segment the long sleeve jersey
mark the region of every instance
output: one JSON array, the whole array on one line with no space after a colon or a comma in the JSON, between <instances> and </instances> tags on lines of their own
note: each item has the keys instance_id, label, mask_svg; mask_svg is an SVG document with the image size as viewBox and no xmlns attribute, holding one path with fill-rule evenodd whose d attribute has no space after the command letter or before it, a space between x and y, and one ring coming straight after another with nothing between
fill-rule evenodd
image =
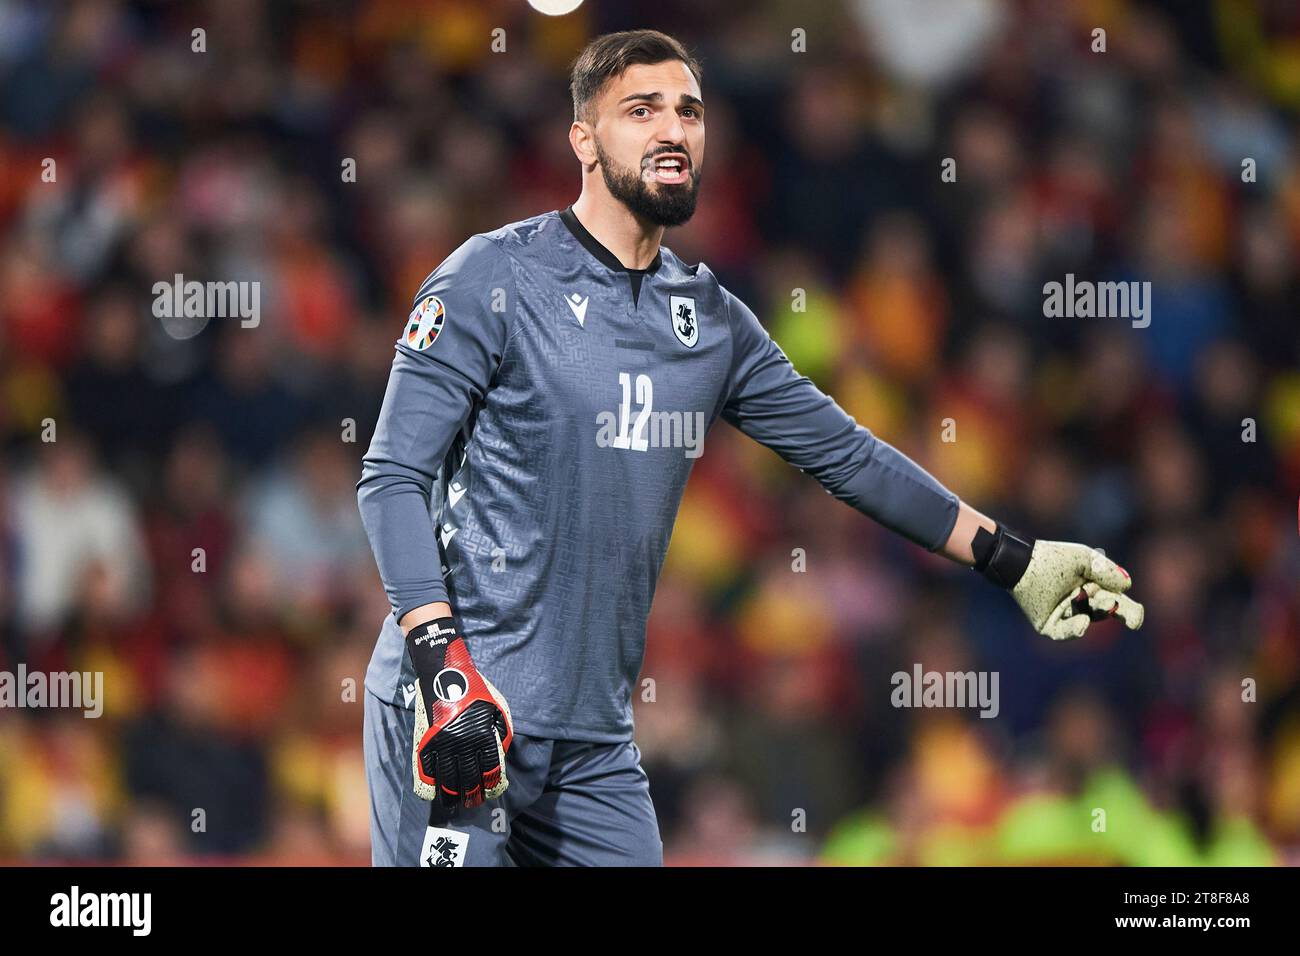
<instances>
[{"instance_id":1,"label":"long sleeve jersey","mask_svg":"<svg viewBox=\"0 0 1300 956\"><path fill-rule=\"evenodd\" d=\"M414 677L398 622L407 610L448 600L479 668L508 699L518 732L557 739L616 741L632 737L632 693L640 671L651 603L685 485L707 431L720 417L820 482L830 494L930 551L945 543L957 519L958 499L916 463L860 425L794 367L748 307L722 286L705 264L687 266L664 246L645 270L627 269L582 226L569 206L471 237L434 270L421 286L398 341L385 397L357 490L361 514L392 609L383 625L365 680L369 691L400 706L413 707Z\"/></svg>"}]
</instances>

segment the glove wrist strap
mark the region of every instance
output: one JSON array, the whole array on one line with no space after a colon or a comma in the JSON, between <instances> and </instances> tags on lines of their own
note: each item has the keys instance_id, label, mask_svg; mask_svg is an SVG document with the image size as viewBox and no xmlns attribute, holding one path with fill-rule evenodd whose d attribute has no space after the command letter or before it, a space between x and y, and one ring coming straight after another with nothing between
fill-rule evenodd
<instances>
[{"instance_id":1,"label":"glove wrist strap","mask_svg":"<svg viewBox=\"0 0 1300 956\"><path fill-rule=\"evenodd\" d=\"M992 534L982 527L978 529L972 543L972 548L976 561L974 568L995 585L1010 590L1019 582L1031 560L1034 542L1022 539L1010 533L1000 524Z\"/></svg>"},{"instance_id":2,"label":"glove wrist strap","mask_svg":"<svg viewBox=\"0 0 1300 956\"><path fill-rule=\"evenodd\" d=\"M435 674L442 669L449 646L458 636L455 620L451 617L444 617L413 627L406 637L406 645L416 674Z\"/></svg>"}]
</instances>

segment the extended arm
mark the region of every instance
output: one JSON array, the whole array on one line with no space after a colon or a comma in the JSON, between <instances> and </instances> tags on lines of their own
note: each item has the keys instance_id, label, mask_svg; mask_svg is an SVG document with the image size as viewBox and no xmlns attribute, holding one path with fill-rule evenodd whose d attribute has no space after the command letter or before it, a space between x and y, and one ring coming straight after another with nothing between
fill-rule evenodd
<instances>
[{"instance_id":1,"label":"extended arm","mask_svg":"<svg viewBox=\"0 0 1300 956\"><path fill-rule=\"evenodd\" d=\"M1081 544L1024 540L963 502L914 461L861 426L793 366L745 304L725 290L736 350L723 418L817 479L832 495L920 545L973 568L994 583L1009 590L1036 631L1059 641L1080 637L1092 621L1119 616L1131 630L1141 626L1144 608L1125 594L1131 584L1128 573L1096 549Z\"/></svg>"}]
</instances>

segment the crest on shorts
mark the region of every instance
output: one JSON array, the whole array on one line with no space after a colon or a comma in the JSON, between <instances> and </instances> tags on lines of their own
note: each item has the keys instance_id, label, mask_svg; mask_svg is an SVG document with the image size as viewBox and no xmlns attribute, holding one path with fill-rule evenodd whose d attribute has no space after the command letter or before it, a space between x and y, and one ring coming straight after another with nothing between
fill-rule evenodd
<instances>
[{"instance_id":1,"label":"crest on shorts","mask_svg":"<svg viewBox=\"0 0 1300 956\"><path fill-rule=\"evenodd\" d=\"M698 341L699 331L694 298L674 295L669 297L669 304L670 320L674 332L679 341L688 348L693 348Z\"/></svg>"},{"instance_id":2,"label":"crest on shorts","mask_svg":"<svg viewBox=\"0 0 1300 956\"><path fill-rule=\"evenodd\" d=\"M463 867L469 839L469 833L446 828L428 826L420 853L420 867L442 868Z\"/></svg>"},{"instance_id":3,"label":"crest on shorts","mask_svg":"<svg viewBox=\"0 0 1300 956\"><path fill-rule=\"evenodd\" d=\"M445 308L438 296L428 295L410 312L405 339L407 345L419 351L426 349L435 341L444 324L445 318Z\"/></svg>"}]
</instances>

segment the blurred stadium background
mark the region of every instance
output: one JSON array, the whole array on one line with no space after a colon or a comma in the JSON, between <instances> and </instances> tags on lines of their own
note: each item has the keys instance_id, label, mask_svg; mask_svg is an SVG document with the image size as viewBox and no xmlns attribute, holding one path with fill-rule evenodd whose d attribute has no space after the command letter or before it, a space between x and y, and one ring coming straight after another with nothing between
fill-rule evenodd
<instances>
[{"instance_id":1,"label":"blurred stadium background","mask_svg":"<svg viewBox=\"0 0 1300 956\"><path fill-rule=\"evenodd\" d=\"M797 366L877 434L906 450L977 507L1035 535L1100 545L1132 570L1148 621L1139 634L1103 626L1068 646L1035 637L1005 594L857 516L765 449L719 425L694 472L656 599L644 672L656 690L636 718L670 863L1293 863L1300 859L1300 554L1295 522L1300 448L1300 8L1286 0L1201 2L590 0L568 17L541 17L519 0L147 3L0 1L0 668L103 671L106 713L0 710L0 860L25 861L368 863L368 828L357 694L386 603L357 514L354 491L398 332L420 280L468 234L569 204L578 195L565 68L590 36L647 25L675 34L703 58L710 139L696 218L664 241L689 262L704 260L757 311ZM174 339L151 313L152 284L173 277L261 281L263 318L256 329L218 318L194 338ZM889 675L919 663L929 670L989 669L1000 673L1001 714L891 708ZM1152 281L1153 322L1044 318L1041 285L1065 275ZM943 158L957 159L957 183L940 182ZM790 52L793 29L806 29L808 53ZM207 53L190 52L193 28L206 29ZM807 573L791 573L792 549L806 549ZM340 181L343 158L357 160L357 182ZM1108 810L1107 833L1090 829L1095 807ZM791 311L792 289L807 290L807 311ZM57 421L57 442L41 442L43 419ZM506 53L490 52L495 27L505 28ZM1091 51L1094 28L1106 29L1107 52ZM1242 703L1242 679L1257 682L1257 701ZM43 159L56 160L57 182L42 182Z\"/></svg>"}]
</instances>

